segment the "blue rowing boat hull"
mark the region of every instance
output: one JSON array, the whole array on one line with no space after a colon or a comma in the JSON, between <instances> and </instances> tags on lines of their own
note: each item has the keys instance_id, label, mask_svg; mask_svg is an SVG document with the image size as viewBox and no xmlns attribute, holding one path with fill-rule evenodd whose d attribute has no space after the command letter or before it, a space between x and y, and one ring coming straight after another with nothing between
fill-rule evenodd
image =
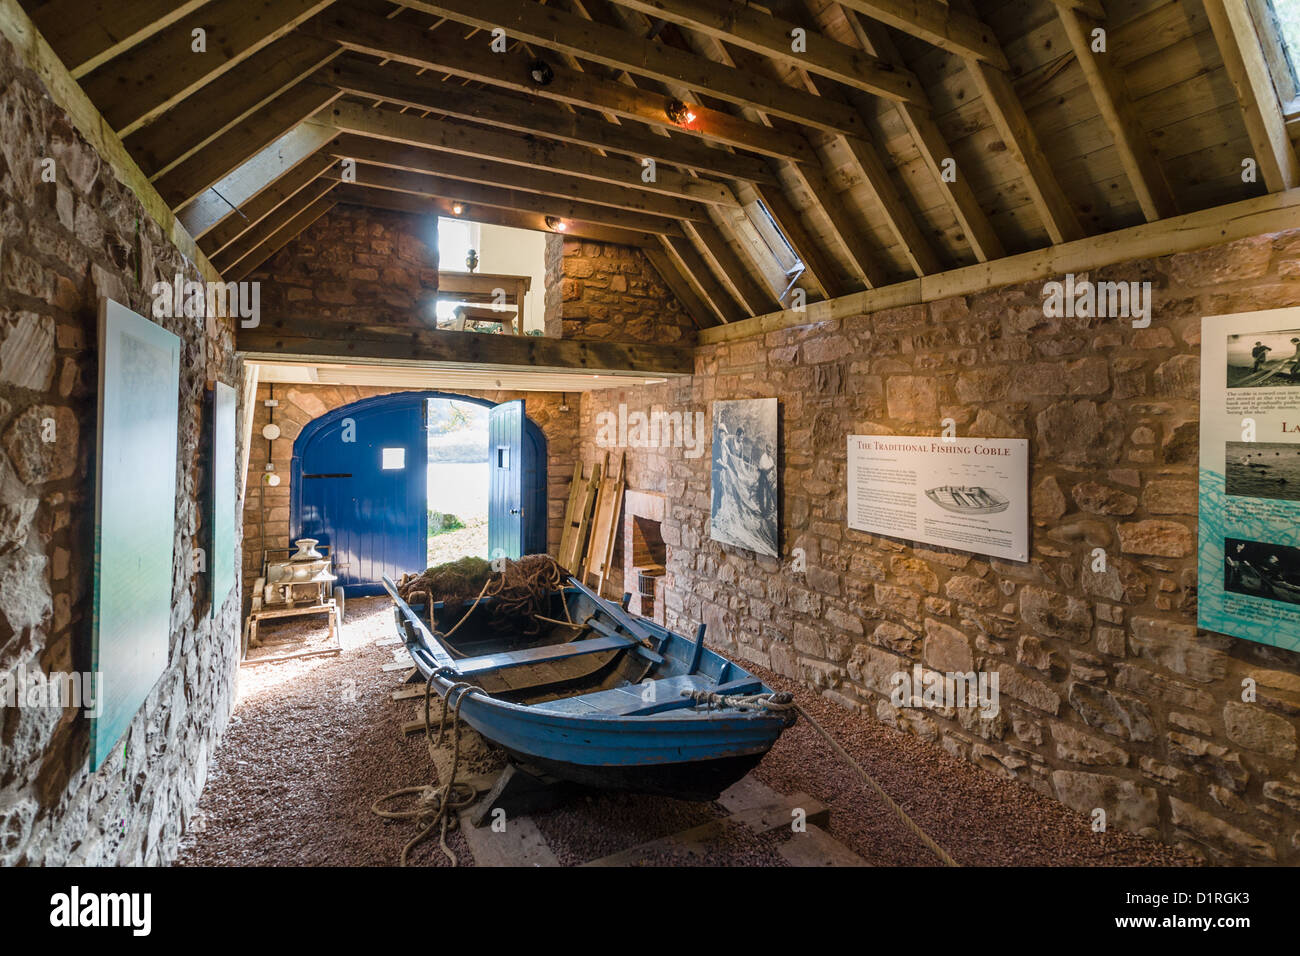
<instances>
[{"instance_id":1,"label":"blue rowing boat hull","mask_svg":"<svg viewBox=\"0 0 1300 956\"><path fill-rule=\"evenodd\" d=\"M587 612L610 613L625 632L642 640L627 640L623 653L641 655L647 662L646 679L565 697L546 694L536 702L514 702L479 691L467 692L460 704L460 716L469 726L520 761L556 776L589 786L663 794L689 799L713 799L757 764L793 720L791 712L692 703L684 694L695 692L731 694L772 694L771 689L741 667L696 642L644 620L634 619L609 602L577 595L573 605L574 620L581 620ZM422 623L403 622L400 598L398 628L418 668L441 698L470 676L511 657L510 652L454 661ZM520 659L538 654L538 649L514 651ZM573 643L551 648L554 660ZM451 691L454 706L462 691Z\"/></svg>"}]
</instances>

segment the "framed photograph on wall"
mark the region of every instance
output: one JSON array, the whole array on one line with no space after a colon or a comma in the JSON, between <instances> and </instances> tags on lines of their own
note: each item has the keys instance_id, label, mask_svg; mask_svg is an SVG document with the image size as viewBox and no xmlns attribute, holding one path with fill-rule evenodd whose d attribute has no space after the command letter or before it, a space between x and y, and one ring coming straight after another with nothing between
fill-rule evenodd
<instances>
[{"instance_id":1,"label":"framed photograph on wall","mask_svg":"<svg viewBox=\"0 0 1300 956\"><path fill-rule=\"evenodd\" d=\"M91 717L91 769L98 769L114 749L168 665L174 562L179 395L180 338L121 304L104 299L99 310L100 351L95 520L95 556L91 664L98 681L97 715Z\"/></svg>"},{"instance_id":2,"label":"framed photograph on wall","mask_svg":"<svg viewBox=\"0 0 1300 956\"><path fill-rule=\"evenodd\" d=\"M714 402L711 481L712 491L710 535L713 540L747 549L766 556L779 557L778 418L778 400L772 398Z\"/></svg>"}]
</instances>

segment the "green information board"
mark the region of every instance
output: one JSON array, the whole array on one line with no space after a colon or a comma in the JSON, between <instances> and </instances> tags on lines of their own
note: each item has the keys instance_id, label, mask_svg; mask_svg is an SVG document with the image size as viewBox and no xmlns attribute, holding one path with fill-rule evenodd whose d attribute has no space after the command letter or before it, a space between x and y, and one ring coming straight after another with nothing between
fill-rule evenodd
<instances>
[{"instance_id":1,"label":"green information board","mask_svg":"<svg viewBox=\"0 0 1300 956\"><path fill-rule=\"evenodd\" d=\"M210 570L212 586L211 617L216 617L235 583L236 457L236 392L231 386L217 381L213 401L212 497Z\"/></svg>"},{"instance_id":2,"label":"green information board","mask_svg":"<svg viewBox=\"0 0 1300 956\"><path fill-rule=\"evenodd\" d=\"M91 718L91 769L98 769L116 746L165 669L168 660L174 565L180 338L116 302L101 299L99 315L100 356L92 666L99 676L99 715Z\"/></svg>"}]
</instances>

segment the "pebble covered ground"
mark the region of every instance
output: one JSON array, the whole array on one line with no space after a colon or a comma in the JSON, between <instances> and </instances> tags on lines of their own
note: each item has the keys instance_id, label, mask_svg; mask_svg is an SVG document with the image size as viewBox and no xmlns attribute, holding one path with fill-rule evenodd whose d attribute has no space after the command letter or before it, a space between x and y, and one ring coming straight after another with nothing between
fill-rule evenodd
<instances>
[{"instance_id":1,"label":"pebble covered ground","mask_svg":"<svg viewBox=\"0 0 1300 956\"><path fill-rule=\"evenodd\" d=\"M340 656L243 667L235 715L212 762L197 816L182 843L178 865L394 865L415 824L381 819L369 810L376 796L398 788L437 781L422 735L400 738L400 724L417 716L415 703L391 701L402 672L382 671L396 648L375 643L393 635L391 605L385 597L349 600ZM777 689L788 690L844 746L939 844L965 865L1175 865L1195 862L1180 851L1122 832L1092 833L1088 819L1030 788L955 758L935 744L890 728L868 714L851 712L761 668L752 668ZM805 792L831 806L829 833L874 866L935 865L937 861L802 720L786 732L754 773L758 779L782 794ZM561 865L576 865L726 816L721 806L626 794L590 794L532 819ZM760 836L729 826L724 839L709 842L701 855L664 850L644 862L653 865L787 865L777 850L783 834ZM415 865L449 865L434 838L412 852ZM462 835L452 831L447 842L464 866L473 864Z\"/></svg>"}]
</instances>

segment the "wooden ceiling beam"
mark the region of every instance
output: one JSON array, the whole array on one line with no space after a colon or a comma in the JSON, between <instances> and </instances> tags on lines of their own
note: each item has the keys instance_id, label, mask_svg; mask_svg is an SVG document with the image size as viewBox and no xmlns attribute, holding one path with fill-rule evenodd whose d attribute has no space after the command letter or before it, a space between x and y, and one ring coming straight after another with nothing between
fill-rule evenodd
<instances>
[{"instance_id":1,"label":"wooden ceiling beam","mask_svg":"<svg viewBox=\"0 0 1300 956\"><path fill-rule=\"evenodd\" d=\"M1103 119L1111 133L1127 177L1135 193L1146 220L1152 221L1176 215L1178 210L1174 193L1150 145L1120 76L1109 60L1110 52L1095 53L1091 47L1093 31L1102 24L1073 5L1063 2L1058 5L1058 14Z\"/></svg>"},{"instance_id":2,"label":"wooden ceiling beam","mask_svg":"<svg viewBox=\"0 0 1300 956\"><path fill-rule=\"evenodd\" d=\"M706 254L716 262L718 268L735 290L748 315L754 315L780 308L781 304L775 293L754 277L752 269L733 248L717 225L711 222L695 222L684 225L685 231Z\"/></svg>"},{"instance_id":3,"label":"wooden ceiling beam","mask_svg":"<svg viewBox=\"0 0 1300 956\"><path fill-rule=\"evenodd\" d=\"M661 18L761 55L793 64L809 72L877 96L925 106L929 103L919 82L913 74L855 48L815 33L808 34L807 27L742 4L723 6L708 0L614 0L621 5L654 18ZM796 29L805 30L805 52L794 52L793 36Z\"/></svg>"},{"instance_id":4,"label":"wooden ceiling beam","mask_svg":"<svg viewBox=\"0 0 1300 956\"><path fill-rule=\"evenodd\" d=\"M210 256L215 255L323 174L336 160L327 150L322 150L298 163L273 180L236 210L232 210L224 219L202 237L198 245Z\"/></svg>"},{"instance_id":5,"label":"wooden ceiling beam","mask_svg":"<svg viewBox=\"0 0 1300 956\"><path fill-rule=\"evenodd\" d=\"M685 275L682 266L661 247L646 246L642 251L670 291L674 294L697 329L721 325L721 319L697 292Z\"/></svg>"},{"instance_id":6,"label":"wooden ceiling beam","mask_svg":"<svg viewBox=\"0 0 1300 956\"><path fill-rule=\"evenodd\" d=\"M760 125L693 103L697 119L688 127L679 126L667 116L672 98L548 62L554 76L544 86L531 81L529 67L535 58L523 49L493 54L460 37L446 36L450 24L433 33L407 20L389 20L348 8L336 7L303 28L336 41L346 49L446 73L539 97L599 111L647 124L681 135L707 139L766 156L808 160L813 152L803 139L793 142Z\"/></svg>"},{"instance_id":7,"label":"wooden ceiling beam","mask_svg":"<svg viewBox=\"0 0 1300 956\"><path fill-rule=\"evenodd\" d=\"M866 129L861 117L854 111L771 80L713 62L707 59L556 8L517 0L406 0L406 6L488 30L504 28L507 36L663 82L685 84L742 107L755 108L799 124L860 136ZM482 56L493 56L487 46L490 38L484 35Z\"/></svg>"},{"instance_id":8,"label":"wooden ceiling beam","mask_svg":"<svg viewBox=\"0 0 1300 956\"><path fill-rule=\"evenodd\" d=\"M711 149L698 140L657 135L638 125L614 125L598 118L576 114L561 105L488 90L471 89L450 84L429 85L428 79L413 72L403 63L380 65L352 57L332 64L329 81L349 94L380 99L394 104L503 129L601 149L640 160L647 157L712 176L726 176L749 181L769 181L773 178L762 159Z\"/></svg>"},{"instance_id":9,"label":"wooden ceiling beam","mask_svg":"<svg viewBox=\"0 0 1300 956\"><path fill-rule=\"evenodd\" d=\"M122 137L153 121L210 82L233 69L331 4L326 0L215 0L140 44L100 66L82 79L82 86L113 129ZM195 51L194 30L204 30L204 52Z\"/></svg>"},{"instance_id":10,"label":"wooden ceiling beam","mask_svg":"<svg viewBox=\"0 0 1300 956\"><path fill-rule=\"evenodd\" d=\"M240 281L253 272L296 238L310 226L330 211L337 203L331 195L327 195L306 208L269 237L234 267L226 277L228 281Z\"/></svg>"},{"instance_id":11,"label":"wooden ceiling beam","mask_svg":"<svg viewBox=\"0 0 1300 956\"><path fill-rule=\"evenodd\" d=\"M832 239L844 249L859 282L869 287L883 282L883 277L866 240L863 224L853 220L842 200L829 186L824 177L819 158L807 163L782 163L781 167L809 194L814 208L823 214L830 226ZM733 54L720 40L686 29L682 31L683 39L707 58L732 66L744 66L745 72L759 73L764 65L759 56L742 51ZM803 132L795 128L781 127L762 111L752 109L753 118L793 138ZM820 255L814 259L805 261L820 283L829 266L829 259ZM806 247L820 247L815 238L804 229L802 241ZM791 216L799 217L793 206L787 203L786 220L779 220L784 228ZM776 187L764 194L769 197L782 187ZM769 210L775 214L769 202Z\"/></svg>"},{"instance_id":12,"label":"wooden ceiling beam","mask_svg":"<svg viewBox=\"0 0 1300 956\"><path fill-rule=\"evenodd\" d=\"M219 136L208 145L154 181L154 185L173 209L180 209L271 144L325 108L342 94L338 91L321 85L303 83L289 89L265 106Z\"/></svg>"},{"instance_id":13,"label":"wooden ceiling beam","mask_svg":"<svg viewBox=\"0 0 1300 956\"><path fill-rule=\"evenodd\" d=\"M643 178L643 164L621 158L600 156L585 149L544 142L533 137L373 108L342 100L331 107L330 120L340 131L541 170L554 170L631 190L655 193L696 201L725 205L734 204L734 198L723 184L693 178L658 167L653 177Z\"/></svg>"},{"instance_id":14,"label":"wooden ceiling beam","mask_svg":"<svg viewBox=\"0 0 1300 956\"><path fill-rule=\"evenodd\" d=\"M289 132L197 197L176 214L189 233L199 238L227 218L231 213L289 170L318 152L339 134L332 126L309 121Z\"/></svg>"},{"instance_id":15,"label":"wooden ceiling beam","mask_svg":"<svg viewBox=\"0 0 1300 956\"><path fill-rule=\"evenodd\" d=\"M708 219L707 208L702 204L673 197L627 189L563 174L516 166L360 136L342 135L333 149L338 158L394 169L436 175L445 179L491 187L507 183L512 189L556 198L562 200L577 196L589 203L676 219Z\"/></svg>"},{"instance_id":16,"label":"wooden ceiling beam","mask_svg":"<svg viewBox=\"0 0 1300 956\"><path fill-rule=\"evenodd\" d=\"M537 213L599 225L669 236L684 236L682 228L676 220L602 206L570 199L562 199L506 188L497 188L451 180L429 174L358 164L353 181L359 186L383 189L463 203L466 208L460 218L473 220L480 206ZM342 183L342 170L337 166L329 171L328 178Z\"/></svg>"},{"instance_id":17,"label":"wooden ceiling beam","mask_svg":"<svg viewBox=\"0 0 1300 956\"><path fill-rule=\"evenodd\" d=\"M667 253L678 260L685 274L710 305L713 311L725 322L739 321L747 316L747 312L742 309L734 296L717 277L690 240L684 237L661 237L661 244Z\"/></svg>"},{"instance_id":18,"label":"wooden ceiling beam","mask_svg":"<svg viewBox=\"0 0 1300 956\"><path fill-rule=\"evenodd\" d=\"M337 184L334 191L339 201L365 206L402 212L453 217L452 200L419 196L349 184ZM658 242L659 235L581 222L567 220L564 235L629 246L644 247ZM549 233L556 231L547 227L544 214L480 206L474 209L473 221Z\"/></svg>"},{"instance_id":19,"label":"wooden ceiling beam","mask_svg":"<svg viewBox=\"0 0 1300 956\"><path fill-rule=\"evenodd\" d=\"M34 9L31 16L41 33L62 60L73 77L77 79L192 14L208 0L133 0L127 4L117 0L51 0Z\"/></svg>"},{"instance_id":20,"label":"wooden ceiling beam","mask_svg":"<svg viewBox=\"0 0 1300 956\"><path fill-rule=\"evenodd\" d=\"M878 260L878 254L867 238L867 229L857 219L847 201L830 186L820 167L804 164L789 164L789 170L812 197L816 205L825 215L830 224L833 236L841 244L859 278L866 287L871 288L883 285L886 279Z\"/></svg>"},{"instance_id":21,"label":"wooden ceiling beam","mask_svg":"<svg viewBox=\"0 0 1300 956\"><path fill-rule=\"evenodd\" d=\"M1285 118L1273 84L1254 21L1247 4L1239 0L1205 0L1205 9L1228 76L1234 87L1259 169L1269 192L1279 192L1300 185L1300 168L1295 149L1287 133Z\"/></svg>"},{"instance_id":22,"label":"wooden ceiling beam","mask_svg":"<svg viewBox=\"0 0 1300 956\"><path fill-rule=\"evenodd\" d=\"M839 0L841 5L966 59L976 59L1000 70L1010 69L1008 62L993 32L975 17L941 0Z\"/></svg>"},{"instance_id":23,"label":"wooden ceiling beam","mask_svg":"<svg viewBox=\"0 0 1300 956\"><path fill-rule=\"evenodd\" d=\"M720 280L689 239L661 237L660 241L663 253L681 275L694 294L705 303L707 320L700 328L706 328L741 320L747 316L746 310L740 308L731 292Z\"/></svg>"},{"instance_id":24,"label":"wooden ceiling beam","mask_svg":"<svg viewBox=\"0 0 1300 956\"><path fill-rule=\"evenodd\" d=\"M248 329L240 328L236 334L236 349L281 360L292 356L317 358L325 362L369 360L391 360L414 364L423 369L472 367L479 370L579 370L597 374L603 372L636 372L654 375L681 375L694 373L695 361L692 349L648 344L585 341L537 336L490 334L415 327L369 326L323 319L313 315L292 315Z\"/></svg>"},{"instance_id":25,"label":"wooden ceiling beam","mask_svg":"<svg viewBox=\"0 0 1300 956\"><path fill-rule=\"evenodd\" d=\"M1052 243L1057 244L1082 238L1085 234L1074 208L1065 195L1008 75L988 59L966 54L965 63L1010 155L1021 167L1026 188ZM968 12L973 9L969 0L951 0L952 12L979 24ZM983 28L996 47L992 32ZM845 6L860 6L857 2Z\"/></svg>"},{"instance_id":26,"label":"wooden ceiling beam","mask_svg":"<svg viewBox=\"0 0 1300 956\"><path fill-rule=\"evenodd\" d=\"M124 139L127 150L154 180L269 104L283 93L323 66L339 53L338 47L324 40L307 38L295 33L282 38L250 57L240 70L232 71L213 81L166 114L166 122L156 122L137 130Z\"/></svg>"},{"instance_id":27,"label":"wooden ceiling beam","mask_svg":"<svg viewBox=\"0 0 1300 956\"><path fill-rule=\"evenodd\" d=\"M317 179L287 199L271 212L212 257L213 264L226 278L249 255L296 218L325 199L333 191L334 183Z\"/></svg>"},{"instance_id":28,"label":"wooden ceiling beam","mask_svg":"<svg viewBox=\"0 0 1300 956\"><path fill-rule=\"evenodd\" d=\"M904 102L896 106L913 140L978 260L987 261L1005 256L1005 249L974 194L968 176L945 177L941 164L954 155L930 111ZM883 24L860 16L852 10L843 10L845 21L863 48L887 62L903 66L904 62Z\"/></svg>"}]
</instances>

